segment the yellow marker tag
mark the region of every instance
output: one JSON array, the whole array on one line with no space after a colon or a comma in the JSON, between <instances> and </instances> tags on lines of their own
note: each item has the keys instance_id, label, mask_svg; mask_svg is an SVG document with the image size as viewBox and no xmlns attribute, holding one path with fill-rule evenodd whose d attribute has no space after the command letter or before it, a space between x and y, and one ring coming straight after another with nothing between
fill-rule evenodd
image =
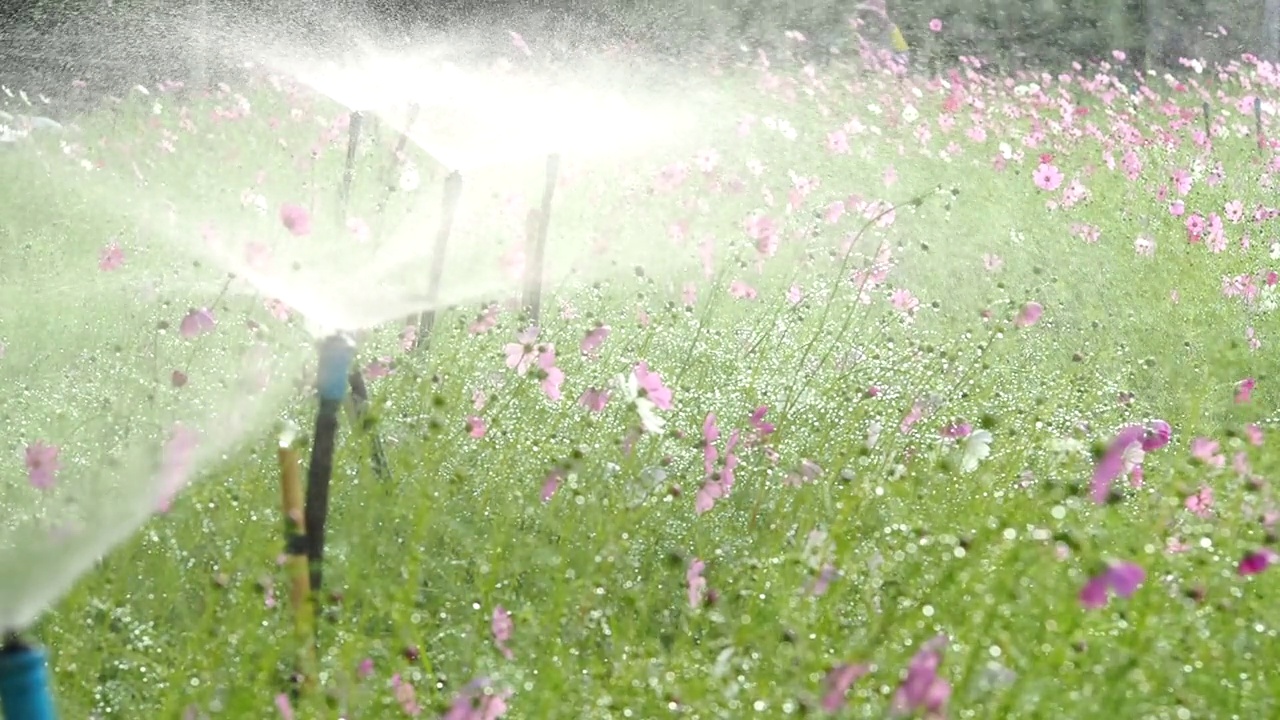
<instances>
[{"instance_id":1,"label":"yellow marker tag","mask_svg":"<svg viewBox=\"0 0 1280 720\"><path fill-rule=\"evenodd\" d=\"M891 46L894 52L906 52L910 49L904 37L896 24L891 24L890 38Z\"/></svg>"}]
</instances>

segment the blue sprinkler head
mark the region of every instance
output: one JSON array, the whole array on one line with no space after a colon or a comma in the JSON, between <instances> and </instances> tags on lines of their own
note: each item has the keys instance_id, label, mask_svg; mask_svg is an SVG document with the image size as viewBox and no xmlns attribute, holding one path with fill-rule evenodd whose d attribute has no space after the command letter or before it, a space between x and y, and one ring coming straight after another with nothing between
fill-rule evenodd
<instances>
[{"instance_id":1,"label":"blue sprinkler head","mask_svg":"<svg viewBox=\"0 0 1280 720\"><path fill-rule=\"evenodd\" d=\"M345 397L348 381L348 374L356 352L356 345L353 337L345 333L337 333L324 339L320 346L317 379L317 389L322 400L340 401Z\"/></svg>"},{"instance_id":2,"label":"blue sprinkler head","mask_svg":"<svg viewBox=\"0 0 1280 720\"><path fill-rule=\"evenodd\" d=\"M0 648L0 715L6 720L57 720L49 684L46 656L42 649L31 646L16 638L8 638Z\"/></svg>"}]
</instances>

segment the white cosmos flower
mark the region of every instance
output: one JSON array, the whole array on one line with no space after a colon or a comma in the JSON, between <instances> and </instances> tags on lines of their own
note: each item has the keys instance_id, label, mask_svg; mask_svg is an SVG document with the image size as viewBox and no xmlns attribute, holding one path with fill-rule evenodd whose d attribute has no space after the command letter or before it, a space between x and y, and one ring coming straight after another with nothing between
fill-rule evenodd
<instances>
[{"instance_id":1,"label":"white cosmos flower","mask_svg":"<svg viewBox=\"0 0 1280 720\"><path fill-rule=\"evenodd\" d=\"M616 375L615 382L625 398L637 411L643 428L646 432L654 434L662 434L666 421L657 414L657 407L651 400L640 395L640 387L638 378L633 371L629 375Z\"/></svg>"},{"instance_id":2,"label":"white cosmos flower","mask_svg":"<svg viewBox=\"0 0 1280 720\"><path fill-rule=\"evenodd\" d=\"M993 437L988 430L975 430L964 440L961 461L961 468L963 472L970 473L977 469L978 465L990 455L990 447Z\"/></svg>"}]
</instances>

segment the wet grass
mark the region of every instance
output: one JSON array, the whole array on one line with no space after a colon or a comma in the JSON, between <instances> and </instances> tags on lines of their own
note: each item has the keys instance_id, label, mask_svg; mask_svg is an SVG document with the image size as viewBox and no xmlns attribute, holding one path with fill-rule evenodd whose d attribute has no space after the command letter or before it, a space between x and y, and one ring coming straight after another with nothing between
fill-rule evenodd
<instances>
[{"instance_id":1,"label":"wet grass","mask_svg":"<svg viewBox=\"0 0 1280 720\"><path fill-rule=\"evenodd\" d=\"M1186 211L1223 214L1225 203L1268 204L1253 139L1224 137L1200 151L1182 126L1175 150L1051 132L1024 148L1033 127L1050 127L1054 105L978 82L965 90L966 110L942 121L945 90L839 76L808 98L804 74L774 69L774 89L752 91L752 133L717 137L718 168L704 174L692 157L677 188L667 163L647 160L637 174L666 167L652 193L628 199L603 226L583 205L556 216L552 240L625 226L624 240L660 248L645 273L613 272L605 284L565 288L542 324L539 341L556 343L565 398L548 403L536 381L505 368L502 349L529 321L505 311L487 333L469 333L482 297L451 311L425 351L398 353L393 328L373 339L361 359L394 358L394 372L371 382L378 424L390 451L393 480L374 477L360 436L345 428L336 465L320 676L325 695L298 703L300 717L397 717L407 712L391 678L413 685L423 716L438 715L473 677L511 691L509 718L774 717L820 711L826 672L845 662L874 664L850 691L843 717L882 717L919 645L941 633L950 639L940 674L953 686L950 713L966 717L1272 717L1275 700L1264 684L1276 623L1274 574L1240 577L1237 562L1272 539L1260 516L1273 508L1267 478L1276 462L1244 439L1255 422L1270 443L1275 387L1266 359L1276 320L1222 294L1223 277L1271 269L1265 223L1228 224L1225 253L1192 242L1156 191L1176 169L1197 173ZM275 717L274 697L288 689L294 645L282 569L274 438L266 433L204 470L200 482L93 570L33 631L51 649L60 701L66 717ZM52 316L69 328L86 309L76 284L98 282L97 251L114 228L60 205L33 212L31 183L4 192L6 308L0 323L6 381L32 377L27 352ZM1174 426L1174 443L1146 457L1141 488L1120 480L1116 502L1095 506L1088 493L1094 459L1119 427L1159 416ZM586 388L603 388L643 359L674 394L665 434L636 434L637 413L618 395L598 414L574 403ZM741 431L735 486L709 513L695 513L709 412L725 432ZM1081 607L1080 588L1109 560L1135 562L1147 570L1138 592L1093 611ZM1051 210L1032 178L1040 152L1090 191L1076 206ZM856 195L899 205L891 224L866 224L861 206L828 223L829 203ZM780 225L780 250L762 262L742 220L758 208ZM894 266L877 288L849 280L887 247ZM947 441L939 431L961 423L990 433L990 457L977 459L974 437ZM831 152L828 136L854 117L879 133L850 134L850 154ZM577 353L579 339L599 321L613 329L595 359ZM495 607L513 619L509 659L492 638ZM212 171L194 182L233 198L242 187ZM1103 136L1129 123L1120 109L1093 113ZM698 242L717 237L711 277L699 276ZM819 180L795 211L784 209L797 177ZM889 299L899 287L919 300L910 323ZM1224 465L1189 448L1198 436L1219 441ZM1039 323L1018 328L1013 321L1029 301L1044 307ZM969 138L975 97L983 101L984 143ZM282 411L304 425L314 407L301 395ZM690 603L690 567L704 561L706 588ZM1146 161L1137 179L1125 179L1121 157L1130 150ZM761 438L747 418L761 406L777 429ZM1200 516L1185 501L1211 486L1213 507ZM995 170L1000 141L1026 154ZM1237 382L1252 377L1257 385L1250 402L1235 402ZM227 147L193 140L206 166ZM1070 85L1067 96L1101 108L1095 94ZM1134 252L1140 235L1157 242L1152 258ZM1096 227L1098 243L1079 238L1074 224ZM556 471L564 478L545 502L544 481ZM748 283L757 298L733 297L732 283ZM61 292L39 294L51 276L64 278ZM670 226L689 224L683 244L669 239ZM482 439L467 434L472 416L488 427ZM1135 124L1169 121L1144 107ZM683 303L683 283L696 283L697 301ZM311 138L295 127L285 138L305 146ZM1245 93L1232 81L1219 88L1228 98ZM178 321L182 303L155 310ZM49 431L33 420L26 443ZM840 245L857 235L847 266ZM908 104L921 119L899 120ZM1221 162L1221 184L1206 177Z\"/></svg>"}]
</instances>

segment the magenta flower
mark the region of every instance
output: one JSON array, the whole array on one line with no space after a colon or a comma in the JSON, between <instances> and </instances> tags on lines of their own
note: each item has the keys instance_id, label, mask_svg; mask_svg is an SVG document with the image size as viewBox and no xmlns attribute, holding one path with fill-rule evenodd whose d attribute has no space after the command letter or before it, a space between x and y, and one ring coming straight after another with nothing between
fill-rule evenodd
<instances>
[{"instance_id":1,"label":"magenta flower","mask_svg":"<svg viewBox=\"0 0 1280 720\"><path fill-rule=\"evenodd\" d=\"M857 680L870 672L871 667L867 664L840 664L828 672L824 681L825 688L821 703L822 711L829 713L835 713L842 709L846 701L848 691Z\"/></svg>"},{"instance_id":2,"label":"magenta flower","mask_svg":"<svg viewBox=\"0 0 1280 720\"><path fill-rule=\"evenodd\" d=\"M499 305L490 305L469 324L468 331L471 335L478 335L486 333L497 325L497 317L500 311Z\"/></svg>"},{"instance_id":3,"label":"magenta flower","mask_svg":"<svg viewBox=\"0 0 1280 720\"><path fill-rule=\"evenodd\" d=\"M839 574L837 568L833 565L828 563L821 568L810 586L810 592L815 596L821 596L828 590L831 583L836 579Z\"/></svg>"},{"instance_id":4,"label":"magenta flower","mask_svg":"<svg viewBox=\"0 0 1280 720\"><path fill-rule=\"evenodd\" d=\"M695 495L695 511L700 514L710 511L718 500L726 496L733 486L735 479L735 470L739 460L735 452L741 433L735 429L724 445L724 457L717 472L716 465L718 454L714 443L722 436L714 415L709 413L704 422L703 432L704 470L704 483Z\"/></svg>"},{"instance_id":5,"label":"magenta flower","mask_svg":"<svg viewBox=\"0 0 1280 720\"><path fill-rule=\"evenodd\" d=\"M1062 184L1064 177L1060 170L1055 166L1049 163L1041 163L1033 173L1033 179L1035 184L1039 189L1052 192L1058 189Z\"/></svg>"},{"instance_id":6,"label":"magenta flower","mask_svg":"<svg viewBox=\"0 0 1280 720\"><path fill-rule=\"evenodd\" d=\"M579 404L591 412L598 413L603 411L610 398L610 394L608 390L592 388L587 388L581 395L578 400Z\"/></svg>"},{"instance_id":7,"label":"magenta flower","mask_svg":"<svg viewBox=\"0 0 1280 720\"><path fill-rule=\"evenodd\" d=\"M1020 310L1014 321L1015 327L1024 328L1035 325L1040 319L1043 312L1043 308L1038 302L1027 302Z\"/></svg>"},{"instance_id":8,"label":"magenta flower","mask_svg":"<svg viewBox=\"0 0 1280 720\"><path fill-rule=\"evenodd\" d=\"M493 611L491 621L491 629L495 644L507 660L514 660L514 654L507 644L513 635L514 625L510 615L502 605L497 605Z\"/></svg>"},{"instance_id":9,"label":"magenta flower","mask_svg":"<svg viewBox=\"0 0 1280 720\"><path fill-rule=\"evenodd\" d=\"M46 491L52 489L56 483L56 475L60 467L58 446L48 444L43 441L36 441L25 448L25 462L29 483L36 489Z\"/></svg>"},{"instance_id":10,"label":"magenta flower","mask_svg":"<svg viewBox=\"0 0 1280 720\"><path fill-rule=\"evenodd\" d=\"M1222 468L1225 464L1225 457L1220 451L1220 444L1211 438L1203 437L1196 437L1191 442L1190 451L1193 458L1211 467Z\"/></svg>"},{"instance_id":11,"label":"magenta flower","mask_svg":"<svg viewBox=\"0 0 1280 720\"><path fill-rule=\"evenodd\" d=\"M543 503L548 502L554 495L563 481L565 476L564 472L560 469L554 469L545 476L540 492L540 498Z\"/></svg>"},{"instance_id":12,"label":"magenta flower","mask_svg":"<svg viewBox=\"0 0 1280 720\"><path fill-rule=\"evenodd\" d=\"M1097 609L1107 605L1109 591L1123 598L1129 598L1145 580L1146 575L1143 568L1134 563L1118 562L1109 564L1102 572L1090 578L1079 592L1080 603L1087 609Z\"/></svg>"},{"instance_id":13,"label":"magenta flower","mask_svg":"<svg viewBox=\"0 0 1280 720\"><path fill-rule=\"evenodd\" d=\"M543 391L548 398L553 401L559 401L562 396L561 387L565 379L565 374L556 365L556 357L554 346L548 344L539 352L537 360L539 380Z\"/></svg>"},{"instance_id":14,"label":"magenta flower","mask_svg":"<svg viewBox=\"0 0 1280 720\"><path fill-rule=\"evenodd\" d=\"M469 416L466 421L467 430L470 437L474 439L481 439L487 434L487 426L483 418L476 416Z\"/></svg>"},{"instance_id":15,"label":"magenta flower","mask_svg":"<svg viewBox=\"0 0 1280 720\"><path fill-rule=\"evenodd\" d=\"M294 720L295 713L288 694L282 693L275 696L275 705L282 719L283 720Z\"/></svg>"},{"instance_id":16,"label":"magenta flower","mask_svg":"<svg viewBox=\"0 0 1280 720\"><path fill-rule=\"evenodd\" d=\"M118 243L113 242L104 247L100 253L99 264L100 270L106 272L115 270L122 266L124 259L124 254Z\"/></svg>"},{"instance_id":17,"label":"magenta flower","mask_svg":"<svg viewBox=\"0 0 1280 720\"><path fill-rule=\"evenodd\" d=\"M658 408L664 410L672 410L673 393L664 383L659 373L649 370L647 362L641 361L634 367L634 373L639 385L641 395L646 398Z\"/></svg>"},{"instance_id":18,"label":"magenta flower","mask_svg":"<svg viewBox=\"0 0 1280 720\"><path fill-rule=\"evenodd\" d=\"M580 350L581 354L593 359L597 357L599 348L611 332L609 325L598 325L586 333L580 344Z\"/></svg>"},{"instance_id":19,"label":"magenta flower","mask_svg":"<svg viewBox=\"0 0 1280 720\"><path fill-rule=\"evenodd\" d=\"M280 219L285 228L292 234L300 237L311 233L311 219L306 209L296 204L286 203L281 206L280 213Z\"/></svg>"},{"instance_id":20,"label":"magenta flower","mask_svg":"<svg viewBox=\"0 0 1280 720\"><path fill-rule=\"evenodd\" d=\"M749 423L757 432L761 439L775 432L776 428L773 424L765 421L764 418L768 411L768 406L759 406L749 417Z\"/></svg>"},{"instance_id":21,"label":"magenta flower","mask_svg":"<svg viewBox=\"0 0 1280 720\"><path fill-rule=\"evenodd\" d=\"M1144 452L1151 452L1167 445L1171 436L1171 429L1167 422L1157 419L1147 426L1131 425L1121 429L1096 464L1091 483L1093 500L1100 504L1106 502L1112 482L1124 472L1128 453L1136 445Z\"/></svg>"},{"instance_id":22,"label":"magenta flower","mask_svg":"<svg viewBox=\"0 0 1280 720\"><path fill-rule=\"evenodd\" d=\"M948 638L944 635L939 635L924 644L909 663L906 676L895 693L892 702L894 712L902 714L911 714L921 712L927 717L941 717L951 694L951 686L947 680L939 676L938 671L941 665L943 653L948 643Z\"/></svg>"},{"instance_id":23,"label":"magenta flower","mask_svg":"<svg viewBox=\"0 0 1280 720\"><path fill-rule=\"evenodd\" d=\"M196 309L192 308L180 323L179 330L182 337L186 339L192 339L213 330L216 324L216 320L211 311L206 308Z\"/></svg>"},{"instance_id":24,"label":"magenta flower","mask_svg":"<svg viewBox=\"0 0 1280 720\"><path fill-rule=\"evenodd\" d=\"M497 691L489 684L487 679L481 678L471 682L457 695L449 709L441 716L441 720L498 720L507 710L507 700L510 696L510 691Z\"/></svg>"},{"instance_id":25,"label":"magenta flower","mask_svg":"<svg viewBox=\"0 0 1280 720\"><path fill-rule=\"evenodd\" d=\"M1280 554L1266 546L1260 549L1246 554L1238 564L1237 571L1240 576L1254 575L1260 573L1280 559Z\"/></svg>"},{"instance_id":26,"label":"magenta flower","mask_svg":"<svg viewBox=\"0 0 1280 720\"><path fill-rule=\"evenodd\" d=\"M390 683L394 697L406 715L416 717L422 714L422 708L416 698L416 692L412 684L402 679L401 675L398 673L392 676Z\"/></svg>"},{"instance_id":27,"label":"magenta flower","mask_svg":"<svg viewBox=\"0 0 1280 720\"><path fill-rule=\"evenodd\" d=\"M697 558L693 558L686 573L687 591L687 596L690 607L695 609L699 607L705 602L707 593L707 581L704 576L705 562Z\"/></svg>"}]
</instances>

